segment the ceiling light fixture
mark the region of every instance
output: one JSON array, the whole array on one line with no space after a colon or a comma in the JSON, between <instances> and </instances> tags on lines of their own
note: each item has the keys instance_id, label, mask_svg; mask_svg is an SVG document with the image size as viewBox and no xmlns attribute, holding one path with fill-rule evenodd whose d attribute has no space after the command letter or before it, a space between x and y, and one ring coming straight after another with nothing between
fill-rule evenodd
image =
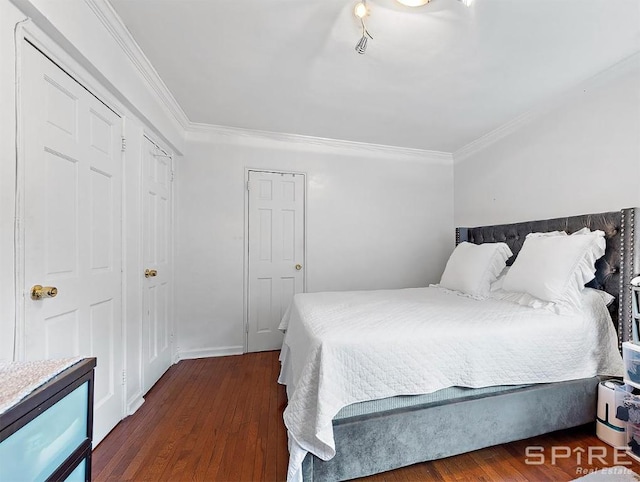
<instances>
[{"instance_id":1,"label":"ceiling light fixture","mask_svg":"<svg viewBox=\"0 0 640 482\"><path fill-rule=\"evenodd\" d=\"M360 54L364 54L366 50L367 46L368 36L370 39L374 39L368 31L364 22L364 18L368 13L368 9L366 4L366 0L362 0L362 1L356 4L354 8L354 12L355 16L359 18L361 23L362 29L362 37L358 42L355 48L356 52Z\"/></svg>"},{"instance_id":2,"label":"ceiling light fixture","mask_svg":"<svg viewBox=\"0 0 640 482\"><path fill-rule=\"evenodd\" d=\"M423 6L431 2L431 0L396 0L403 5L410 7L416 7ZM469 7L473 4L474 0L458 0L466 6Z\"/></svg>"},{"instance_id":3,"label":"ceiling light fixture","mask_svg":"<svg viewBox=\"0 0 640 482\"><path fill-rule=\"evenodd\" d=\"M354 15L360 20L362 28L362 36L356 45L355 49L357 53L364 54L366 50L368 41L367 37L373 40L373 38L367 29L363 18L369 14L366 0L362 0L354 6ZM431 2L433 0L396 0L402 5L410 7L416 7L423 6ZM467 7L471 7L475 0L457 0Z\"/></svg>"},{"instance_id":4,"label":"ceiling light fixture","mask_svg":"<svg viewBox=\"0 0 640 482\"><path fill-rule=\"evenodd\" d=\"M431 1L432 0L396 0L400 3L406 6L411 7L416 7L425 5Z\"/></svg>"}]
</instances>

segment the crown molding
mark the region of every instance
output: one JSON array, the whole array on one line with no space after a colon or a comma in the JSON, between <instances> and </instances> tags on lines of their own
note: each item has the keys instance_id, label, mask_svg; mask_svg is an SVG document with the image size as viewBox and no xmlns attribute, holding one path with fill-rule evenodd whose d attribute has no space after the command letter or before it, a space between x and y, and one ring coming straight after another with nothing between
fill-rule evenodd
<instances>
[{"instance_id":1,"label":"crown molding","mask_svg":"<svg viewBox=\"0 0 640 482\"><path fill-rule=\"evenodd\" d=\"M191 122L155 69L108 0L83 0L103 25L148 84L164 109L174 118L184 131L186 139L197 141L225 140L229 142L274 142L287 144L312 146L344 152L363 152L387 156L392 155L400 158L452 164L454 159L450 153L342 140L300 135L222 126Z\"/></svg>"},{"instance_id":2,"label":"crown molding","mask_svg":"<svg viewBox=\"0 0 640 482\"><path fill-rule=\"evenodd\" d=\"M602 83L640 62L640 52L635 52L594 75L567 88L526 112L472 141L461 148L452 153L454 163L459 163L481 151L504 138L521 129L528 123L549 113L554 109L575 99Z\"/></svg>"},{"instance_id":3,"label":"crown molding","mask_svg":"<svg viewBox=\"0 0 640 482\"><path fill-rule=\"evenodd\" d=\"M338 149L342 151L365 152L396 156L411 159L420 159L434 162L455 163L461 162L520 129L532 120L545 114L560 102L564 102L579 88L589 88L610 74L639 59L640 53L636 52L594 76L567 89L538 106L472 141L452 153L342 140L230 127L191 122L155 69L132 36L108 0L83 0L101 22L149 85L165 110L174 118L184 131L187 139L200 141L224 138L231 140L247 139L286 143L313 145L330 149Z\"/></svg>"},{"instance_id":4,"label":"crown molding","mask_svg":"<svg viewBox=\"0 0 640 482\"><path fill-rule=\"evenodd\" d=\"M108 0L83 0L104 26L149 85L163 107L177 122L185 132L185 139L199 141L224 139L229 142L256 141L312 146L344 152L364 152L381 155L449 164L453 164L453 157L451 153L343 140L230 127L191 122L155 69Z\"/></svg>"},{"instance_id":5,"label":"crown molding","mask_svg":"<svg viewBox=\"0 0 640 482\"><path fill-rule=\"evenodd\" d=\"M532 110L520 115L495 129L492 130L462 147L452 153L454 163L458 163L470 157L502 139L517 131L534 118L542 114L542 110Z\"/></svg>"},{"instance_id":6,"label":"crown molding","mask_svg":"<svg viewBox=\"0 0 640 482\"><path fill-rule=\"evenodd\" d=\"M122 21L108 0L84 0L88 6L115 40L120 47L149 85L160 102L160 104L177 122L185 130L189 127L190 121L170 91Z\"/></svg>"},{"instance_id":7,"label":"crown molding","mask_svg":"<svg viewBox=\"0 0 640 482\"><path fill-rule=\"evenodd\" d=\"M453 164L453 158L452 153L386 145L294 134L274 132L198 123L190 123L186 136L187 140L204 142L221 141L232 143L247 143L254 142L263 143L282 144L289 146L315 147L327 150L356 153L366 153L374 155L389 156L411 160L427 161L432 163Z\"/></svg>"}]
</instances>

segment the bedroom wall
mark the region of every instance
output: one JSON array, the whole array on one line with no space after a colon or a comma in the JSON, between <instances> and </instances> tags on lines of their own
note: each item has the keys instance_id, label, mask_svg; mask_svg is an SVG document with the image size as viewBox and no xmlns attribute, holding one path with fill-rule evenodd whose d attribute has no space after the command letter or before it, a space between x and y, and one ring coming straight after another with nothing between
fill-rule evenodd
<instances>
[{"instance_id":1,"label":"bedroom wall","mask_svg":"<svg viewBox=\"0 0 640 482\"><path fill-rule=\"evenodd\" d=\"M331 146L310 142L270 139L251 135L219 134L214 133L188 134L185 158L177 165L176 242L176 303L179 357L187 358L242 352L244 339L243 319L245 200L245 173L247 168L303 172L307 174L307 236L306 291L375 289L423 286L438 281L453 245L453 173L450 155L430 155L398 149L374 149L346 144Z\"/></svg>"},{"instance_id":2,"label":"bedroom wall","mask_svg":"<svg viewBox=\"0 0 640 482\"><path fill-rule=\"evenodd\" d=\"M495 131L455 154L455 226L472 226L512 222L614 210L640 205L640 54L636 54L586 82L561 95L545 107Z\"/></svg>"}]
</instances>

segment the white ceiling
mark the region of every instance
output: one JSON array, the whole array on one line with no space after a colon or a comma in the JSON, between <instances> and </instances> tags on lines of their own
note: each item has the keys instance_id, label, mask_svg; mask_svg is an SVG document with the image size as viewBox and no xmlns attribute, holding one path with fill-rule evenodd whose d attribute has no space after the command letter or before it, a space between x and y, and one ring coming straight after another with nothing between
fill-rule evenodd
<instances>
[{"instance_id":1,"label":"white ceiling","mask_svg":"<svg viewBox=\"0 0 640 482\"><path fill-rule=\"evenodd\" d=\"M368 28L373 37L364 56L353 50L360 36L359 24L353 13L354 0L109 0L191 122L449 152L453 152L485 134L602 71L640 50L640 0L476 0L470 9L455 0L436 0L420 8L403 7L392 0L369 0Z\"/></svg>"}]
</instances>

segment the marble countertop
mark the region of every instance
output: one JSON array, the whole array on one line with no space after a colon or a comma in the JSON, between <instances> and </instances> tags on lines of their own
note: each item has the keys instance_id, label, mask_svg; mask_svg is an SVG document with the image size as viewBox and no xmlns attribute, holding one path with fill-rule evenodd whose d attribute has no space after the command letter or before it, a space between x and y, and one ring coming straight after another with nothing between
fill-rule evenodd
<instances>
[{"instance_id":1,"label":"marble countertop","mask_svg":"<svg viewBox=\"0 0 640 482\"><path fill-rule=\"evenodd\" d=\"M64 370L83 359L82 357L72 357L74 358L53 359L19 362L15 362L0 364L0 414L4 413L17 404L35 390Z\"/></svg>"}]
</instances>

